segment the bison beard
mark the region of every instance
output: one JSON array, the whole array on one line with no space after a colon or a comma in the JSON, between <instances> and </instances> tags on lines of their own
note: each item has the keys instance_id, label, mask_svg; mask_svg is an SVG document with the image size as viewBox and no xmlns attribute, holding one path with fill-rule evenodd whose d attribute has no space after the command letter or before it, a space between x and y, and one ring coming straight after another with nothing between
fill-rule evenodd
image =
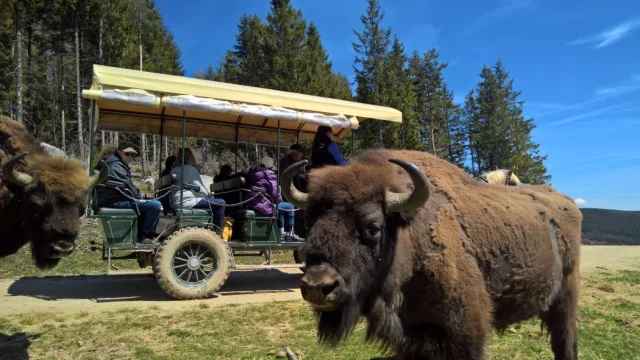
<instances>
[{"instance_id":1,"label":"bison beard","mask_svg":"<svg viewBox=\"0 0 640 360\"><path fill-rule=\"evenodd\" d=\"M551 346L556 359L577 360L577 304L579 292L578 271L582 215L570 198L545 185L508 187L477 182L455 166L428 154L410 151L375 150L364 153L345 167L327 167L310 171L308 193L301 193L291 185L291 175L301 163L290 166L282 175L282 194L297 206L304 209L307 217L306 271L301 280L302 295L317 310L319 341L335 345L348 336L362 314L368 319L367 340L380 340L383 350L392 350L404 359L484 359L484 344L493 328L500 330L524 320L539 316L551 334ZM374 226L384 222L381 235Z\"/></svg>"}]
</instances>

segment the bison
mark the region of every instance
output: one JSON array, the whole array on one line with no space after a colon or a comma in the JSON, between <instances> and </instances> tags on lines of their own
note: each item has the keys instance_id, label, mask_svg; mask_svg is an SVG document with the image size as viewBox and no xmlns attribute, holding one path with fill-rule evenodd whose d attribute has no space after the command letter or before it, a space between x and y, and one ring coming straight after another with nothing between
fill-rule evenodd
<instances>
[{"instance_id":1,"label":"bison","mask_svg":"<svg viewBox=\"0 0 640 360\"><path fill-rule=\"evenodd\" d=\"M485 344L493 328L501 333L512 324L538 316L551 334L551 347L557 359L577 359L578 336L576 318L579 287L579 259L582 214L572 200L546 185L525 185L510 187L500 187L473 180L462 169L429 154L411 151L369 150L344 167L333 166L310 171L308 193L302 192L291 183L291 176L305 161L294 164L282 174L282 191L286 198L305 211L307 229L305 272L300 281L302 298L311 304L318 319L317 329L320 342L335 345L348 336L362 315L368 319L367 341L378 340L383 349L405 359L483 359Z\"/></svg>"},{"instance_id":2,"label":"bison","mask_svg":"<svg viewBox=\"0 0 640 360\"><path fill-rule=\"evenodd\" d=\"M0 162L1 166L0 195L0 258L16 253L26 242L30 243L34 261L37 267L44 270L55 267L61 258L70 254L75 248L75 240L80 230L80 218L84 213L88 193L92 187L104 181L108 174L108 168L104 164L101 172L90 177L80 161L49 155L50 149L41 146L41 142L31 136L22 125L9 118L0 116Z\"/></svg>"}]
</instances>

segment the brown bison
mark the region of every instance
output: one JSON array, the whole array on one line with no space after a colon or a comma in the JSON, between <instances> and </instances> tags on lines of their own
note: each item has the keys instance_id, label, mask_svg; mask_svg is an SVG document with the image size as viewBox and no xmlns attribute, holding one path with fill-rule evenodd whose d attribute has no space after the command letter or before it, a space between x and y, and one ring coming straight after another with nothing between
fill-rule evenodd
<instances>
[{"instance_id":1,"label":"brown bison","mask_svg":"<svg viewBox=\"0 0 640 360\"><path fill-rule=\"evenodd\" d=\"M108 169L105 165L100 173L89 177L80 161L52 156L46 148L42 147L40 142L31 136L22 125L9 118L0 116L0 162L1 166L0 195L0 258L16 253L25 243L30 242L35 264L41 269L49 269L56 266L60 258L69 254L75 249L75 240L80 230L80 218L84 212L88 192L95 185L105 180L108 174Z\"/></svg>"},{"instance_id":2,"label":"brown bison","mask_svg":"<svg viewBox=\"0 0 640 360\"><path fill-rule=\"evenodd\" d=\"M582 216L572 200L546 185L533 186L499 187L476 181L458 167L428 154L410 151L373 150L363 154L344 167L333 166L310 171L307 194L291 186L291 174L305 162L295 163L283 173L283 195L307 213L306 273L301 279L302 297L312 305L318 317L319 341L335 345L348 336L361 315L368 319L367 340L380 339L383 348L405 359L484 359L484 346L493 327L501 332L511 324L539 316L551 334L551 347L557 359L576 359L578 338L576 316L579 287L578 272Z\"/></svg>"}]
</instances>

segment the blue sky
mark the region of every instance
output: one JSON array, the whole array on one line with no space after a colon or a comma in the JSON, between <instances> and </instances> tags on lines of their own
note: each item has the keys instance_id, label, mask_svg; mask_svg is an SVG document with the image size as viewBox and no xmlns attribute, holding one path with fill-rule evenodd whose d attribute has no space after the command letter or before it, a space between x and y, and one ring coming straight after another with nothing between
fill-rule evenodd
<instances>
[{"instance_id":1,"label":"blue sky","mask_svg":"<svg viewBox=\"0 0 640 360\"><path fill-rule=\"evenodd\" d=\"M496 0L488 1L382 0L381 5L385 13L384 26L390 26L403 42L407 52L425 52L434 46L449 65L444 72L446 82L455 93L457 101L462 101L466 93L477 84L482 66L502 59L525 103L525 116L534 118L537 127L533 133L533 140L540 144L541 153L549 156L546 162L554 187L575 199L581 206L640 211L640 1L620 1L590 0L584 1ZM269 10L269 0L215 1L189 1L157 0L156 4L179 46L187 76L219 62L225 51L233 46L239 18L246 12L264 18ZM293 0L294 7L301 9L304 17L318 26L325 47L336 70L352 79L354 54L351 44L356 39L353 30L362 30L359 18L366 8L366 0Z\"/></svg>"}]
</instances>

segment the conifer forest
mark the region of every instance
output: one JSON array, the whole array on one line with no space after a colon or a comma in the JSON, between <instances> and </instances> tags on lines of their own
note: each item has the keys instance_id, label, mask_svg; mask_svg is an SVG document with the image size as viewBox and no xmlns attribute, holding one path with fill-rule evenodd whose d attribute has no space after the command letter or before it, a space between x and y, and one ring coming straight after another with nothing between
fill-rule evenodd
<instances>
[{"instance_id":1,"label":"conifer forest","mask_svg":"<svg viewBox=\"0 0 640 360\"><path fill-rule=\"evenodd\" d=\"M551 178L544 164L545 158L531 136L535 121L523 114L523 102L505 65L499 59L479 69L477 86L468 90L463 104L455 104L453 92L448 86L442 72L447 66L435 48L422 53L404 47L403 42L384 22L384 12L377 0L369 0L352 33L347 34L357 55L353 60L355 83L350 85L348 77L334 70L318 28L287 0L270 0L271 8L265 19L246 12L238 21L235 44L221 59L213 59L193 76L206 79L388 106L403 111L403 124L396 124L379 121L366 122L355 132L355 153L374 147L425 151L458 165L472 175L500 168L516 167L516 173L523 182L533 184L549 183ZM98 64L154 72L186 76L178 46L152 0L4 0L0 12L0 113L24 124L37 138L81 159L88 159L88 101L81 98L81 91L90 87L93 64ZM164 158L178 148L179 140L169 138L160 155L160 136L98 132L93 143L96 147L125 140L134 143L143 150L137 164L142 174L154 175ZM189 139L189 145L196 150L205 171L213 175L222 163L232 161L235 145L203 139ZM250 167L261 154L276 155L273 148L244 144L239 147L240 165ZM340 145L345 157L352 157L352 142L350 133Z\"/></svg>"}]
</instances>

